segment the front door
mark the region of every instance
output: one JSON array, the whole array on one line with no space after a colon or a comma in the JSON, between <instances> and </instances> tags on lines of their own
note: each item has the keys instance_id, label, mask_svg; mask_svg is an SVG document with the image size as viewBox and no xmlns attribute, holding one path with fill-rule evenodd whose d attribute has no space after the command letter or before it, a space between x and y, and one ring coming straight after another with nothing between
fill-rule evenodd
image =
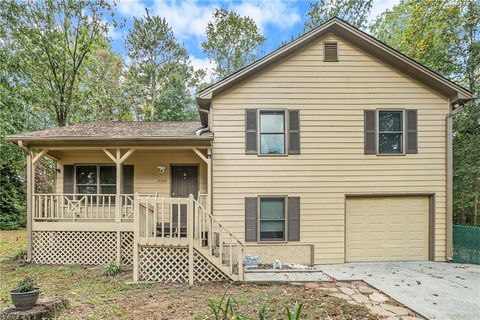
<instances>
[{"instance_id":1,"label":"front door","mask_svg":"<svg viewBox=\"0 0 480 320\"><path fill-rule=\"evenodd\" d=\"M198 166L185 166L179 165L177 166L172 166L171 175L172 175L171 196L173 198L188 198L191 193L195 198L198 193ZM187 205L180 205L180 227L182 228L186 227L187 221ZM172 205L172 218L173 226L176 227L178 226L178 205Z\"/></svg>"}]
</instances>

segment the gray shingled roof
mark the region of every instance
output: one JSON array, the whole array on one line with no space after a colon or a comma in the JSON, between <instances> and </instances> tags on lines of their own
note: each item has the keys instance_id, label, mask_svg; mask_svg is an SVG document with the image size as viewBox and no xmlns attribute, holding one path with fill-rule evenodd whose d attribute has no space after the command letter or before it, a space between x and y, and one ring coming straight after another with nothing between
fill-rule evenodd
<instances>
[{"instance_id":1,"label":"gray shingled roof","mask_svg":"<svg viewBox=\"0 0 480 320\"><path fill-rule=\"evenodd\" d=\"M80 139L84 138L103 139L153 139L157 138L161 139L170 138L201 138L195 134L202 126L200 122L194 121L166 121L164 122L97 122L74 125L12 135L7 137L8 140L26 139L24 140L34 139L38 140L45 139ZM206 138L211 137L211 133L204 133L201 137Z\"/></svg>"}]
</instances>

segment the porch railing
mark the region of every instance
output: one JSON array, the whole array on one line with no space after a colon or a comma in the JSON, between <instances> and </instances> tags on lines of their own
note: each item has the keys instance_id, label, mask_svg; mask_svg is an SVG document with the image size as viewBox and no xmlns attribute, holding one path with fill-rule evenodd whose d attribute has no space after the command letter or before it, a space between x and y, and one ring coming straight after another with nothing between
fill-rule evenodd
<instances>
[{"instance_id":1,"label":"porch railing","mask_svg":"<svg viewBox=\"0 0 480 320\"><path fill-rule=\"evenodd\" d=\"M87 221L91 220L98 221L115 221L117 207L117 194L33 194L33 219L37 221ZM133 222L134 210L134 194L120 194L118 197L118 203L120 215L120 220L126 222ZM145 194L144 196L148 197L156 195Z\"/></svg>"}]
</instances>

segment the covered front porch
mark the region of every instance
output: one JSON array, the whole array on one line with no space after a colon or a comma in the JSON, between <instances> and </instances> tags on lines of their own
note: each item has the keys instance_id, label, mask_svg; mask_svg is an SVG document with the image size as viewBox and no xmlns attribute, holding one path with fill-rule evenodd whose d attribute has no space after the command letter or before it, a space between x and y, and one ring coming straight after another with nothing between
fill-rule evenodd
<instances>
[{"instance_id":1,"label":"covered front porch","mask_svg":"<svg viewBox=\"0 0 480 320\"><path fill-rule=\"evenodd\" d=\"M208 174L211 164L208 147L193 147L106 148L74 148L62 149L58 147L52 147L31 151L31 166L33 189L31 196L32 223L41 227L41 223L62 222L63 227L92 222L105 224L112 223L133 223L134 196L158 198L188 198L190 194L206 208L210 208L209 186L210 182ZM56 160L56 172L54 193L40 193L35 186L35 166L44 157L50 157Z\"/></svg>"},{"instance_id":2,"label":"covered front porch","mask_svg":"<svg viewBox=\"0 0 480 320\"><path fill-rule=\"evenodd\" d=\"M48 130L8 138L24 149L27 155L27 201L28 259L36 263L49 264L106 264L112 262L134 266L134 281L208 281L228 278L238 280L243 277L243 244L221 225L211 213L211 145L213 137L202 128L193 130L192 124L174 123L110 123L102 125L94 124ZM36 166L45 158L54 163L54 187L51 193L39 192L36 181ZM166 136L165 126L175 134Z\"/></svg>"}]
</instances>

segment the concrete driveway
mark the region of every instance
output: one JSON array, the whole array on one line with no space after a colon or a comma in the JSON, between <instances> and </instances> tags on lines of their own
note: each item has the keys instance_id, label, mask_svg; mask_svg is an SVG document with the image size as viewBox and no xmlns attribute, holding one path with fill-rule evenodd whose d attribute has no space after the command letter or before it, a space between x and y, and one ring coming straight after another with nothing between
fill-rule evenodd
<instances>
[{"instance_id":1,"label":"concrete driveway","mask_svg":"<svg viewBox=\"0 0 480 320\"><path fill-rule=\"evenodd\" d=\"M429 262L420 262L364 263L350 263L338 265L322 265L315 268L338 280L362 280L376 288L418 313L429 319L435 319L476 320L480 319L480 266L455 264L451 263Z\"/></svg>"}]
</instances>

